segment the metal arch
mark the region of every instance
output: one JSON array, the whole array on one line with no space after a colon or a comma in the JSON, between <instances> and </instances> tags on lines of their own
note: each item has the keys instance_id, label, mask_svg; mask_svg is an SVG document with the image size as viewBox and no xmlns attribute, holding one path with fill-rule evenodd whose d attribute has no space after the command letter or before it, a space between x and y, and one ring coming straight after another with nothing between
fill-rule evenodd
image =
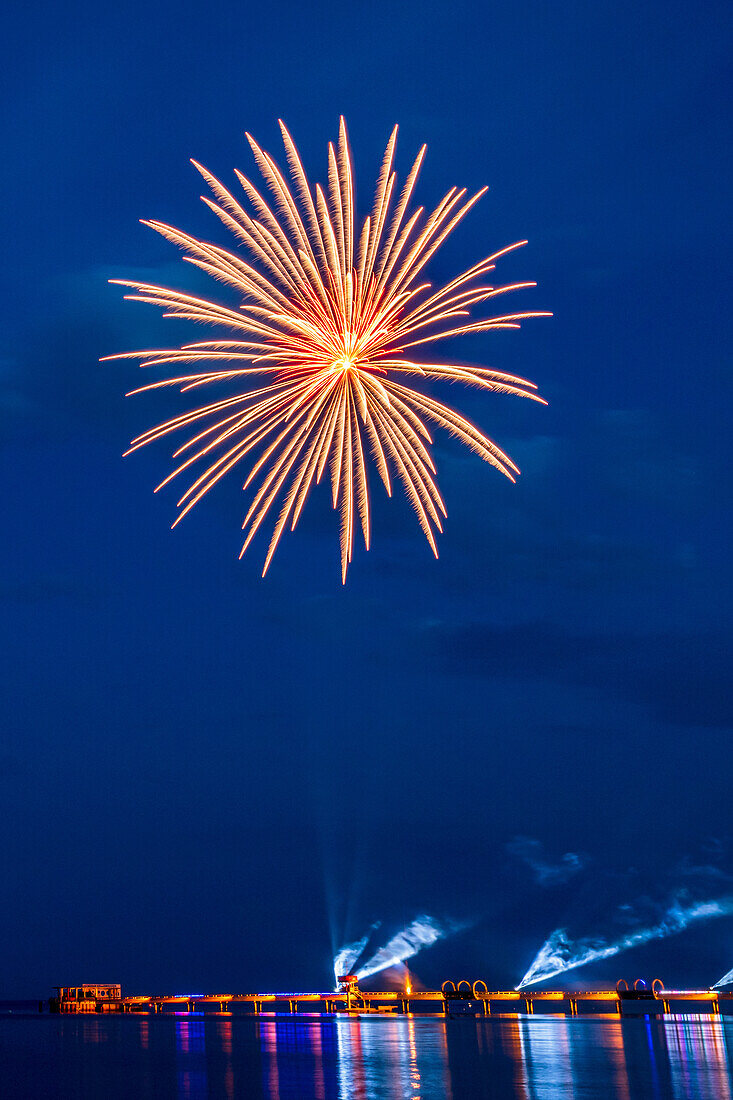
<instances>
[{"instance_id":1,"label":"metal arch","mask_svg":"<svg viewBox=\"0 0 733 1100\"><path fill-rule=\"evenodd\" d=\"M629 988L628 983L625 979L622 978L617 981L616 986L616 992L621 992L622 991L621 987L623 986L624 991L628 991Z\"/></svg>"},{"instance_id":2,"label":"metal arch","mask_svg":"<svg viewBox=\"0 0 733 1100\"><path fill-rule=\"evenodd\" d=\"M451 992L456 992L456 986L454 982L450 980L445 980L442 985L441 990L444 993L448 992L447 987L451 987Z\"/></svg>"},{"instance_id":3,"label":"metal arch","mask_svg":"<svg viewBox=\"0 0 733 1100\"><path fill-rule=\"evenodd\" d=\"M483 979L478 979L474 981L472 988L472 994L474 998L478 997L480 992L483 992L484 994L488 993L488 989L486 984ZM483 987L483 991L479 991L477 987L480 985L484 986Z\"/></svg>"},{"instance_id":4,"label":"metal arch","mask_svg":"<svg viewBox=\"0 0 733 1100\"><path fill-rule=\"evenodd\" d=\"M462 980L458 982L456 988L456 992L460 993L462 986L467 986L470 994L472 994L472 987L471 983L467 980Z\"/></svg>"},{"instance_id":5,"label":"metal arch","mask_svg":"<svg viewBox=\"0 0 733 1100\"><path fill-rule=\"evenodd\" d=\"M662 979L656 977L652 982L651 989L653 993L659 992L663 991L665 987Z\"/></svg>"},{"instance_id":6,"label":"metal arch","mask_svg":"<svg viewBox=\"0 0 733 1100\"><path fill-rule=\"evenodd\" d=\"M637 978L634 983L634 991L640 991L640 989L647 990L647 984L645 980L641 978Z\"/></svg>"}]
</instances>

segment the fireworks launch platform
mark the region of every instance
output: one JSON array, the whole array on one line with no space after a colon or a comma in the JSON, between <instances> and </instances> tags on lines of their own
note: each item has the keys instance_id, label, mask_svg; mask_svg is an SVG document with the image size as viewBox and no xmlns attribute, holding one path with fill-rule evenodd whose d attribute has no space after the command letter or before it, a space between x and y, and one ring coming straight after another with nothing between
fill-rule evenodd
<instances>
[{"instance_id":1,"label":"fireworks launch platform","mask_svg":"<svg viewBox=\"0 0 733 1100\"><path fill-rule=\"evenodd\" d=\"M389 1016L408 1014L445 1017L523 1015L603 1015L620 1017L678 1015L683 1014L733 1016L733 992L714 990L667 990L657 978L650 988L639 982L630 990L623 981L615 990L554 991L489 991L483 981L445 982L440 991L418 990L367 991L360 989L355 979L341 982L336 992L216 993L142 994L122 997L120 985L56 987L56 995L50 1002L51 1011L58 1013L160 1013L164 1012L246 1014L334 1014L352 1016L370 1015Z\"/></svg>"}]
</instances>

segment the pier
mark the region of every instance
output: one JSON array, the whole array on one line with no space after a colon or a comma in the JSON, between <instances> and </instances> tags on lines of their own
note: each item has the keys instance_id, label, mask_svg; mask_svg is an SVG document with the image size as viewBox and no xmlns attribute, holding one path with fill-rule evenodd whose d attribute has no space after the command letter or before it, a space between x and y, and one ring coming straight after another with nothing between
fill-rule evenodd
<instances>
[{"instance_id":1,"label":"pier","mask_svg":"<svg viewBox=\"0 0 733 1100\"><path fill-rule=\"evenodd\" d=\"M691 1014L733 1016L733 993L714 990L667 990L657 978L650 988L640 981L631 989L622 980L614 990L552 991L489 991L483 981L446 981L440 991L416 990L367 991L360 989L352 975L349 981L342 981L336 992L191 993L122 995L120 986L113 984L56 987L56 995L51 1001L51 1011L63 1013L125 1013L202 1012L232 1014L336 1014L354 1016L369 1014L385 1016L404 1015L463 1016L546 1015L578 1016L595 1015L627 1017Z\"/></svg>"}]
</instances>

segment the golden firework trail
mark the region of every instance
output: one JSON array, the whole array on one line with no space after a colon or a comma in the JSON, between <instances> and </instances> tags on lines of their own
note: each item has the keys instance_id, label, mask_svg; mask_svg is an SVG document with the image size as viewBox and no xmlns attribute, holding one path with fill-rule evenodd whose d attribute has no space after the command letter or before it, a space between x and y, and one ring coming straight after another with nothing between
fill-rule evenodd
<instances>
[{"instance_id":1,"label":"golden firework trail","mask_svg":"<svg viewBox=\"0 0 733 1100\"><path fill-rule=\"evenodd\" d=\"M263 570L264 577L286 525L294 530L311 487L330 469L333 507L339 509L342 582L352 557L355 527L360 522L367 550L370 543L370 506L367 469L370 456L390 496L395 475L401 482L436 558L435 530L441 531L446 510L436 483L429 424L445 429L513 481L519 469L490 439L452 408L406 383L416 378L458 382L542 401L529 381L485 368L413 358L423 346L464 334L519 327L522 319L550 314L526 311L471 321L471 309L514 290L537 285L531 281L494 287L485 280L500 257L527 243L521 240L481 260L436 290L420 276L443 242L485 192L451 188L433 210L408 212L426 147L421 148L401 190L393 166L397 126L390 137L380 170L371 214L357 228L351 156L343 117L337 143L328 148L328 187L311 189L297 150L284 124L280 122L291 181L247 133L256 163L272 196L270 203L242 173L235 172L247 201L245 205L195 160L214 198L201 198L246 248L247 258L155 220L142 221L183 250L186 260L234 289L243 300L237 308L147 283L110 280L135 291L126 298L161 306L165 316L203 322L221 330L214 338L173 348L122 353L106 359L139 358L141 367L182 367L189 372L143 385L132 394L176 385L183 393L205 386L231 384L235 391L158 425L133 440L128 453L178 431L188 436L172 457L180 461L155 491L182 475L194 478L180 497L174 527L220 479L250 456L244 487L254 493L242 525L245 535L240 558L275 505L277 514Z\"/></svg>"}]
</instances>

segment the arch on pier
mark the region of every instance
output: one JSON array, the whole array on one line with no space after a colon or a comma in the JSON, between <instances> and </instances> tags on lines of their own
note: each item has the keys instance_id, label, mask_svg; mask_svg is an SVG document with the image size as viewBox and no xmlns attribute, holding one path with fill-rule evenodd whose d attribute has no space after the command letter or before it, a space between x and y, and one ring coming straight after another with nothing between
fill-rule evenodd
<instances>
[{"instance_id":1,"label":"arch on pier","mask_svg":"<svg viewBox=\"0 0 733 1100\"><path fill-rule=\"evenodd\" d=\"M462 980L457 983L456 991L460 994L462 990L462 987L466 987L468 992L469 996L473 993L472 986L470 982L466 980Z\"/></svg>"},{"instance_id":2,"label":"arch on pier","mask_svg":"<svg viewBox=\"0 0 733 1100\"><path fill-rule=\"evenodd\" d=\"M441 990L443 993L450 992L456 992L456 986L454 982L450 980L445 980L442 985Z\"/></svg>"},{"instance_id":3,"label":"arch on pier","mask_svg":"<svg viewBox=\"0 0 733 1100\"><path fill-rule=\"evenodd\" d=\"M629 988L628 983L625 979L622 978L617 981L616 986L616 992L628 991Z\"/></svg>"},{"instance_id":4,"label":"arch on pier","mask_svg":"<svg viewBox=\"0 0 733 1100\"><path fill-rule=\"evenodd\" d=\"M647 984L645 980L641 978L637 978L634 983L634 990L637 991L643 990L647 990Z\"/></svg>"},{"instance_id":5,"label":"arch on pier","mask_svg":"<svg viewBox=\"0 0 733 1100\"><path fill-rule=\"evenodd\" d=\"M655 978L652 983L651 987L652 993L662 992L665 988L663 980L659 978Z\"/></svg>"},{"instance_id":6,"label":"arch on pier","mask_svg":"<svg viewBox=\"0 0 733 1100\"><path fill-rule=\"evenodd\" d=\"M474 981L472 988L472 994L474 998L478 997L480 993L488 994L488 989L486 984L484 980L480 979ZM479 990L478 986L483 986L483 990Z\"/></svg>"}]
</instances>

